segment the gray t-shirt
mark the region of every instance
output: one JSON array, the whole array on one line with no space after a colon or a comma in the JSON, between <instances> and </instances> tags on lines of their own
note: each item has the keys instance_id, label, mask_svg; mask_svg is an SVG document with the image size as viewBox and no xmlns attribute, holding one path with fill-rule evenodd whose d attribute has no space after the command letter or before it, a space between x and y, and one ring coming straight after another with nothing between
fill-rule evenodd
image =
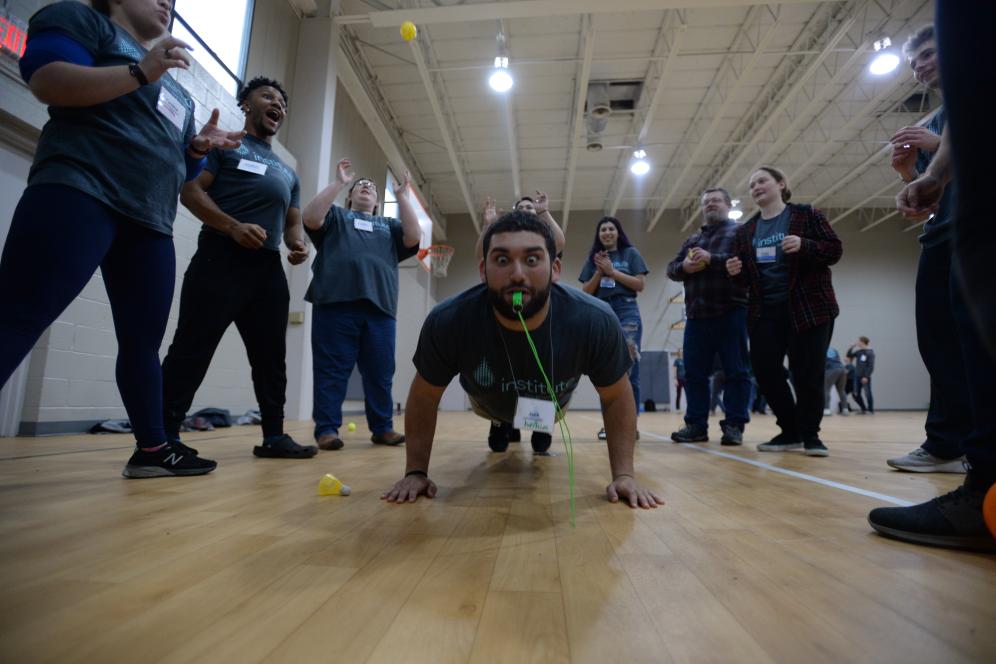
<instances>
[{"instance_id":1,"label":"gray t-shirt","mask_svg":"<svg viewBox=\"0 0 996 664\"><path fill-rule=\"evenodd\" d=\"M313 277L304 299L315 304L330 304L362 300L368 300L388 315L396 318L399 286L398 263L418 252L418 245L408 248L404 246L402 225L399 220L346 209L333 205L327 214L322 228L316 231L308 230L308 234L316 248L316 258L312 267Z\"/></svg>"},{"instance_id":2,"label":"gray t-shirt","mask_svg":"<svg viewBox=\"0 0 996 664\"><path fill-rule=\"evenodd\" d=\"M634 247L630 246L620 251L610 251L608 254L614 268L625 274L632 276L647 274L649 271L639 251ZM612 279L604 277L596 294L599 299L607 300L614 296L619 295L630 297L636 297L637 293ZM588 281L595 274L596 268L593 260L590 256L584 266L579 279L583 283Z\"/></svg>"},{"instance_id":3,"label":"gray t-shirt","mask_svg":"<svg viewBox=\"0 0 996 664\"><path fill-rule=\"evenodd\" d=\"M62 184L87 193L133 221L170 236L176 213L178 195L186 177L185 150L194 134L194 102L184 89L167 73L158 81L104 103L86 107L48 107L50 119L43 128L27 184ZM78 2L61 2L42 8L29 22L29 37L47 31L56 31L74 40L91 53L95 67L124 65L141 61L147 51L125 31L103 15ZM173 120L158 108L161 96L164 108L174 108Z\"/></svg>"},{"instance_id":4,"label":"gray t-shirt","mask_svg":"<svg viewBox=\"0 0 996 664\"><path fill-rule=\"evenodd\" d=\"M788 301L789 283L788 266L784 258L781 244L788 231L790 209L787 205L779 215L771 219L759 218L752 244L755 252L755 259L759 272L764 304L778 304Z\"/></svg>"},{"instance_id":5,"label":"gray t-shirt","mask_svg":"<svg viewBox=\"0 0 996 664\"><path fill-rule=\"evenodd\" d=\"M263 247L273 251L279 251L287 214L289 208L300 208L300 186L298 177L294 171L280 160L268 143L247 134L243 139L241 146L234 150L213 150L208 156L206 169L216 177L207 193L222 211L243 223L255 224L263 228L268 235ZM202 228L202 234L223 235L206 224Z\"/></svg>"},{"instance_id":6,"label":"gray t-shirt","mask_svg":"<svg viewBox=\"0 0 996 664\"><path fill-rule=\"evenodd\" d=\"M441 387L447 385L457 373L462 386L475 403L494 419L513 422L517 396L549 400L547 389L524 333L507 330L500 326L487 299L487 285L479 284L437 305L430 313L423 326L414 358L416 370L430 384ZM555 284L551 290L551 308L546 320L530 334L562 408L566 407L582 373L588 375L594 385L600 387L612 385L627 374L631 361L619 321L607 304L578 290Z\"/></svg>"}]
</instances>

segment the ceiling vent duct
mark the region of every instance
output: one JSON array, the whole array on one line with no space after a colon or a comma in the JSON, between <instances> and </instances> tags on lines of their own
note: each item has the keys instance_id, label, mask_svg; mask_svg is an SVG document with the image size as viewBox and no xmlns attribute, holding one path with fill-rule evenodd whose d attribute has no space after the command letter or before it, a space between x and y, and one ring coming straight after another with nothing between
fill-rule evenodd
<instances>
[{"instance_id":1,"label":"ceiling vent duct","mask_svg":"<svg viewBox=\"0 0 996 664\"><path fill-rule=\"evenodd\" d=\"M591 123L598 121L590 120L589 127L587 135L586 150L590 152L598 152L602 151L604 144L599 132L596 132L591 129ZM604 128L604 120L603 122L603 130Z\"/></svg>"},{"instance_id":2,"label":"ceiling vent duct","mask_svg":"<svg viewBox=\"0 0 996 664\"><path fill-rule=\"evenodd\" d=\"M603 122L602 130L604 128L604 123L608 118L612 111L608 83L593 83L588 86L586 105L589 118Z\"/></svg>"}]
</instances>

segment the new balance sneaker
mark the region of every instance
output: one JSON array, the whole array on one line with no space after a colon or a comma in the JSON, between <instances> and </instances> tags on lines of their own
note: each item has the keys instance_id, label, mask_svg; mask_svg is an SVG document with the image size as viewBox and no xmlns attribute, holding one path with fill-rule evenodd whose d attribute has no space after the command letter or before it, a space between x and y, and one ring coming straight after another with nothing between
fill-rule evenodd
<instances>
[{"instance_id":1,"label":"new balance sneaker","mask_svg":"<svg viewBox=\"0 0 996 664\"><path fill-rule=\"evenodd\" d=\"M868 522L875 531L884 536L912 543L944 547L988 551L996 551L996 540L985 524L983 513L983 501L990 484L982 482L969 473L961 487L925 503L907 507L876 508L869 513Z\"/></svg>"},{"instance_id":2,"label":"new balance sneaker","mask_svg":"<svg viewBox=\"0 0 996 664\"><path fill-rule=\"evenodd\" d=\"M802 442L797 437L787 435L781 432L768 442L759 444L757 450L763 452L778 452L801 449L803 446Z\"/></svg>"},{"instance_id":3,"label":"new balance sneaker","mask_svg":"<svg viewBox=\"0 0 996 664\"><path fill-rule=\"evenodd\" d=\"M698 426L687 424L671 434L672 442L679 443L708 442L708 434L705 428Z\"/></svg>"},{"instance_id":4,"label":"new balance sneaker","mask_svg":"<svg viewBox=\"0 0 996 664\"><path fill-rule=\"evenodd\" d=\"M552 438L551 434L534 431L531 435L531 442L532 448L535 454L543 455L547 455L552 443Z\"/></svg>"},{"instance_id":5,"label":"new balance sneaker","mask_svg":"<svg viewBox=\"0 0 996 664\"><path fill-rule=\"evenodd\" d=\"M743 444L743 432L741 428L735 425L729 424L721 424L721 426L723 433L721 440L721 445L728 446L738 446Z\"/></svg>"},{"instance_id":6,"label":"new balance sneaker","mask_svg":"<svg viewBox=\"0 0 996 664\"><path fill-rule=\"evenodd\" d=\"M804 441L803 446L805 455L815 457L825 457L829 456L829 450L819 438L815 438Z\"/></svg>"},{"instance_id":7,"label":"new balance sneaker","mask_svg":"<svg viewBox=\"0 0 996 664\"><path fill-rule=\"evenodd\" d=\"M182 452L195 456L199 455L199 451L196 449L188 446L181 442L180 438L167 438L167 442L176 449Z\"/></svg>"},{"instance_id":8,"label":"new balance sneaker","mask_svg":"<svg viewBox=\"0 0 996 664\"><path fill-rule=\"evenodd\" d=\"M303 446L294 441L287 433L273 439L265 439L262 445L255 446L253 452L254 456L262 458L305 459L314 457L318 451L317 447L311 445Z\"/></svg>"},{"instance_id":9,"label":"new balance sneaker","mask_svg":"<svg viewBox=\"0 0 996 664\"><path fill-rule=\"evenodd\" d=\"M927 473L966 473L964 456L949 460L934 456L921 446L907 455L887 460L889 466L903 471Z\"/></svg>"},{"instance_id":10,"label":"new balance sneaker","mask_svg":"<svg viewBox=\"0 0 996 664\"><path fill-rule=\"evenodd\" d=\"M146 452L137 447L122 472L123 477L131 479L176 476L188 476L203 475L211 472L217 467L217 463L212 460L199 458L196 454L191 454L172 443L168 443L162 448L154 452Z\"/></svg>"}]
</instances>

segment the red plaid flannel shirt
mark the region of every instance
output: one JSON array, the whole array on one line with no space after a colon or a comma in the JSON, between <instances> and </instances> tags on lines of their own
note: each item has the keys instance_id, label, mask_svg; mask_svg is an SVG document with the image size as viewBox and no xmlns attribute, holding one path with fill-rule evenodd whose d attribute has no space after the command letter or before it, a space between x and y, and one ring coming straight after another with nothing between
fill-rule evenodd
<instances>
[{"instance_id":1,"label":"red plaid flannel shirt","mask_svg":"<svg viewBox=\"0 0 996 664\"><path fill-rule=\"evenodd\" d=\"M830 266L838 262L842 255L842 243L829 224L823 212L809 205L789 204L790 212L788 234L799 236L802 241L799 253L783 255L789 267L789 307L791 323L794 331L801 332L830 322L840 314L832 284ZM752 244L760 213L756 213L738 230L732 253L743 261L743 271L733 279L747 286L749 294L748 326L753 327L760 318L763 300L758 269Z\"/></svg>"}]
</instances>

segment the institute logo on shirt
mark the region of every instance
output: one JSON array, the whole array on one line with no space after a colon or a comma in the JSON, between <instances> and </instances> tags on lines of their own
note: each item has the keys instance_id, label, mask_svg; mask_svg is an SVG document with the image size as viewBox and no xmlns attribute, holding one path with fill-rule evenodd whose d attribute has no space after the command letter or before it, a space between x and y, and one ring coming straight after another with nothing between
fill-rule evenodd
<instances>
[{"instance_id":1,"label":"institute logo on shirt","mask_svg":"<svg viewBox=\"0 0 996 664\"><path fill-rule=\"evenodd\" d=\"M482 387L489 388L495 384L496 378L494 373L488 364L486 358L482 358L481 362L473 372L473 377L476 383Z\"/></svg>"}]
</instances>

